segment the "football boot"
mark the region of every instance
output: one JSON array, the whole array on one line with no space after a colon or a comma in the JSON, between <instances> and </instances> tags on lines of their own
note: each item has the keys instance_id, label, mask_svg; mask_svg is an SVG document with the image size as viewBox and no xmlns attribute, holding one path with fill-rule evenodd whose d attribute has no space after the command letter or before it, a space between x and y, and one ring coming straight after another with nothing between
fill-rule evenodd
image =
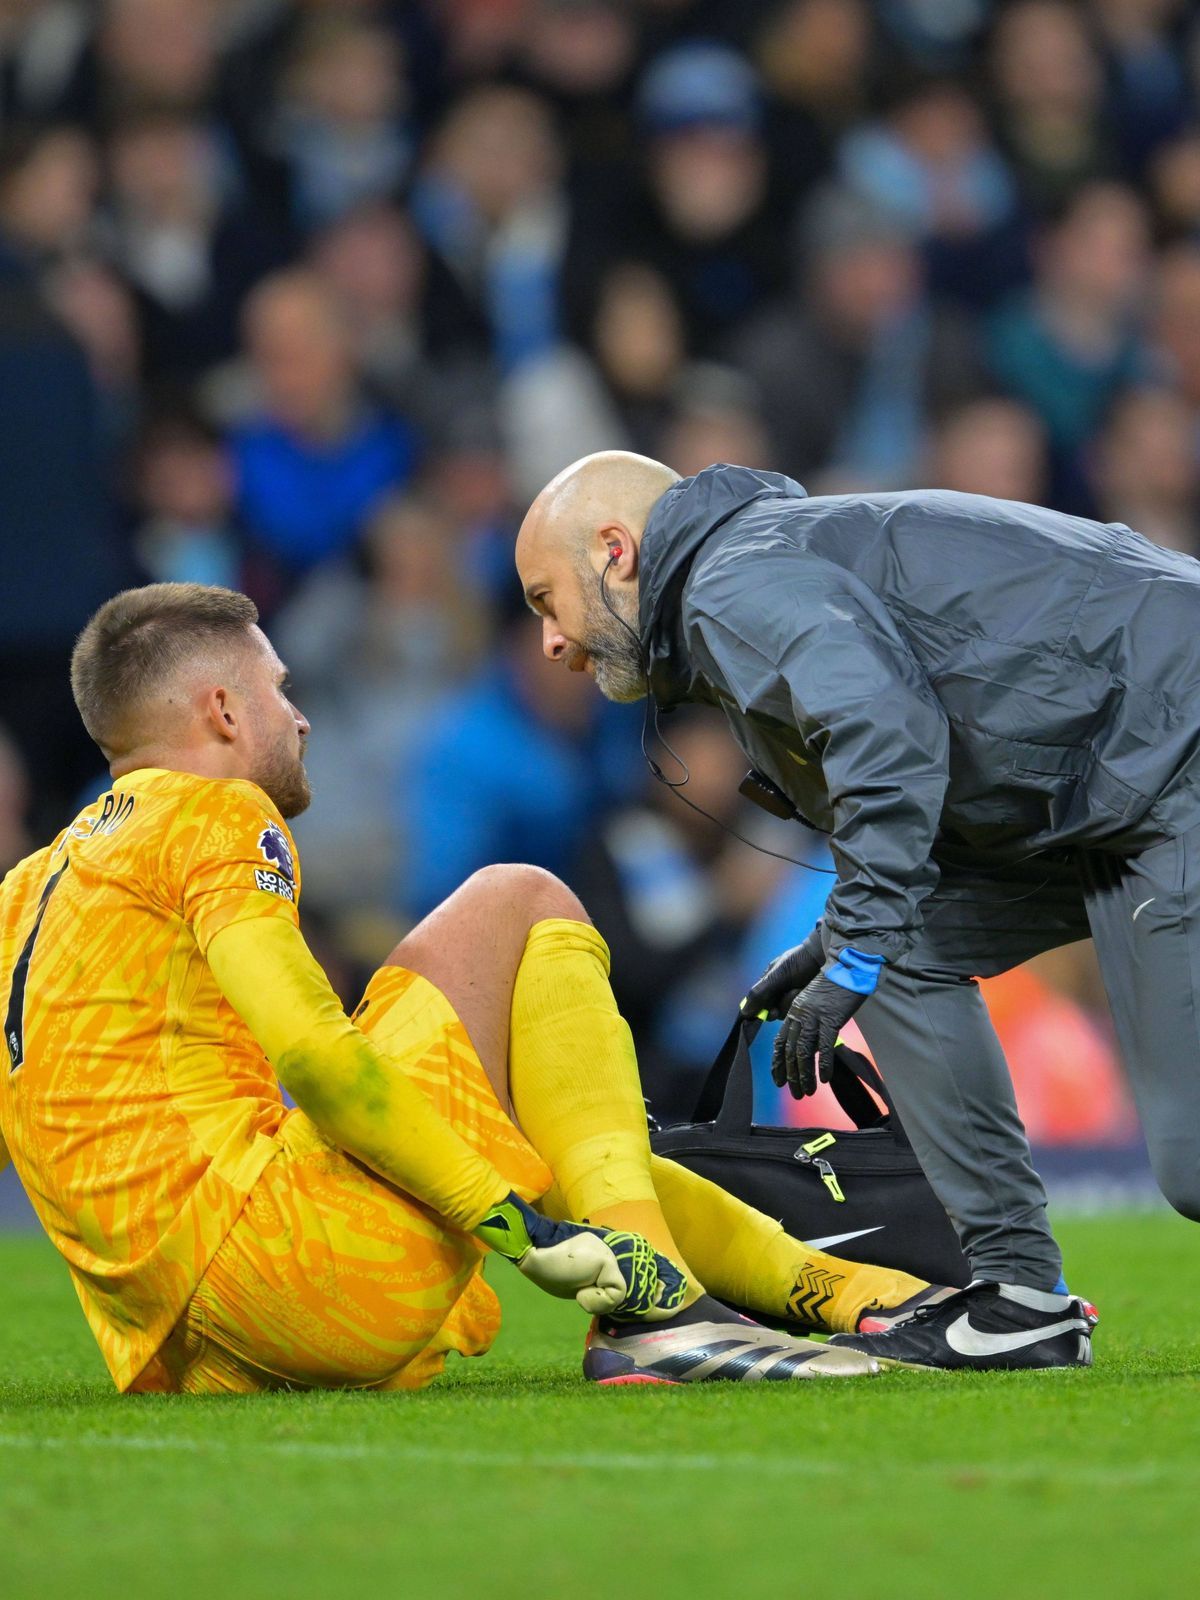
<instances>
[{"instance_id":1,"label":"football boot","mask_svg":"<svg viewBox=\"0 0 1200 1600\"><path fill-rule=\"evenodd\" d=\"M651 1326L597 1318L589 1332L583 1362L584 1378L603 1384L789 1381L803 1379L869 1376L880 1370L872 1357L771 1331L705 1295L667 1322Z\"/></svg>"},{"instance_id":2,"label":"football boot","mask_svg":"<svg viewBox=\"0 0 1200 1600\"><path fill-rule=\"evenodd\" d=\"M1092 1360L1091 1336L1098 1319L1095 1308L1081 1298L1009 1284L976 1282L957 1292L918 1306L911 1315L881 1331L834 1335L829 1346L868 1355L889 1366L954 1370L1023 1370L1091 1366Z\"/></svg>"}]
</instances>

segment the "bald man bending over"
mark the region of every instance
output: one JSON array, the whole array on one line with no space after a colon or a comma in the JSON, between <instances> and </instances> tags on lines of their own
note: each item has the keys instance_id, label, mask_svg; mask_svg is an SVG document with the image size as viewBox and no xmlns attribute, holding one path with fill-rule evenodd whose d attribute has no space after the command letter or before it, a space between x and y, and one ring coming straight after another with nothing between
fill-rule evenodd
<instances>
[{"instance_id":1,"label":"bald man bending over","mask_svg":"<svg viewBox=\"0 0 1200 1600\"><path fill-rule=\"evenodd\" d=\"M749 1010L782 1018L772 1071L800 1097L828 1072L838 1030L856 1013L931 1183L955 1224L977 1280L963 1293L881 1333L841 1340L885 1359L938 1367L1048 1367L1090 1363L1094 1311L1069 1293L999 1044L975 982L1070 941L1093 937L1157 1180L1175 1209L1200 1221L1200 924L1192 885L1200 881L1200 565L1130 532L1019 503L945 491L811 497L793 480L771 473L718 464L686 480L642 456L606 451L570 465L539 494L520 529L516 560L550 660L590 674L610 698L719 704L752 765L782 791L801 820L829 834L837 872L822 922L804 944L776 959L746 999Z\"/></svg>"}]
</instances>

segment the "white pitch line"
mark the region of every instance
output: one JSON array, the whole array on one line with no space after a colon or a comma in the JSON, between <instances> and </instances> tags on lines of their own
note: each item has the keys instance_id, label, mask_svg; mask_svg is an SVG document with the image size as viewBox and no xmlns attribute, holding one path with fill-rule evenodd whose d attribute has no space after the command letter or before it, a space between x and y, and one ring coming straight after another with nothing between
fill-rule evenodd
<instances>
[{"instance_id":1,"label":"white pitch line","mask_svg":"<svg viewBox=\"0 0 1200 1600\"><path fill-rule=\"evenodd\" d=\"M168 1435L107 1435L92 1432L71 1436L0 1434L0 1450L151 1452L221 1455L244 1451L288 1458L343 1460L365 1459L488 1470L526 1469L619 1472L742 1472L755 1475L842 1477L859 1475L858 1465L825 1458L798 1463L777 1456L694 1454L634 1454L599 1452L531 1453L330 1441L201 1439ZM1008 1483L1027 1483L1051 1480L1097 1488L1147 1486L1176 1475L1173 1469L1149 1462L1112 1468L1074 1463L1048 1465L909 1460L904 1467L905 1474L961 1479L973 1486L985 1486L989 1480Z\"/></svg>"}]
</instances>

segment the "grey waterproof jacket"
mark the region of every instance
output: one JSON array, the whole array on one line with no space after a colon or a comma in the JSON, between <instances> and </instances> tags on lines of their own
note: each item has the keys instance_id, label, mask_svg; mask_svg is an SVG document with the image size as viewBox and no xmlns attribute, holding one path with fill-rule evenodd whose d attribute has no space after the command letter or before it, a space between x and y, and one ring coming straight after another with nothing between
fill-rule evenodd
<instances>
[{"instance_id":1,"label":"grey waterproof jacket","mask_svg":"<svg viewBox=\"0 0 1200 1600\"><path fill-rule=\"evenodd\" d=\"M824 916L834 949L848 945L895 960L910 947L922 922L921 904L939 880L939 858L1001 864L1067 846L1131 853L1200 822L1200 562L1154 546L1128 529L991 498L936 491L813 497L785 476L719 464L677 484L653 508L641 546L640 621L654 695L664 708L686 700L720 704L746 754L831 841L838 876Z\"/></svg>"}]
</instances>

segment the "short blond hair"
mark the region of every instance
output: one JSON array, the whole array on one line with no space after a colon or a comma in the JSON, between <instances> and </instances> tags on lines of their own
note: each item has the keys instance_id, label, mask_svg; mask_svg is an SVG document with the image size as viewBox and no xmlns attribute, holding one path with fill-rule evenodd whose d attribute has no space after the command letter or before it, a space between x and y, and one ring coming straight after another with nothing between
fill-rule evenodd
<instances>
[{"instance_id":1,"label":"short blond hair","mask_svg":"<svg viewBox=\"0 0 1200 1600\"><path fill-rule=\"evenodd\" d=\"M71 663L71 689L86 730L105 753L119 749L139 710L179 667L207 652L249 642L249 631L258 621L257 607L246 595L226 588L195 583L158 583L119 592L96 611L76 640Z\"/></svg>"}]
</instances>

